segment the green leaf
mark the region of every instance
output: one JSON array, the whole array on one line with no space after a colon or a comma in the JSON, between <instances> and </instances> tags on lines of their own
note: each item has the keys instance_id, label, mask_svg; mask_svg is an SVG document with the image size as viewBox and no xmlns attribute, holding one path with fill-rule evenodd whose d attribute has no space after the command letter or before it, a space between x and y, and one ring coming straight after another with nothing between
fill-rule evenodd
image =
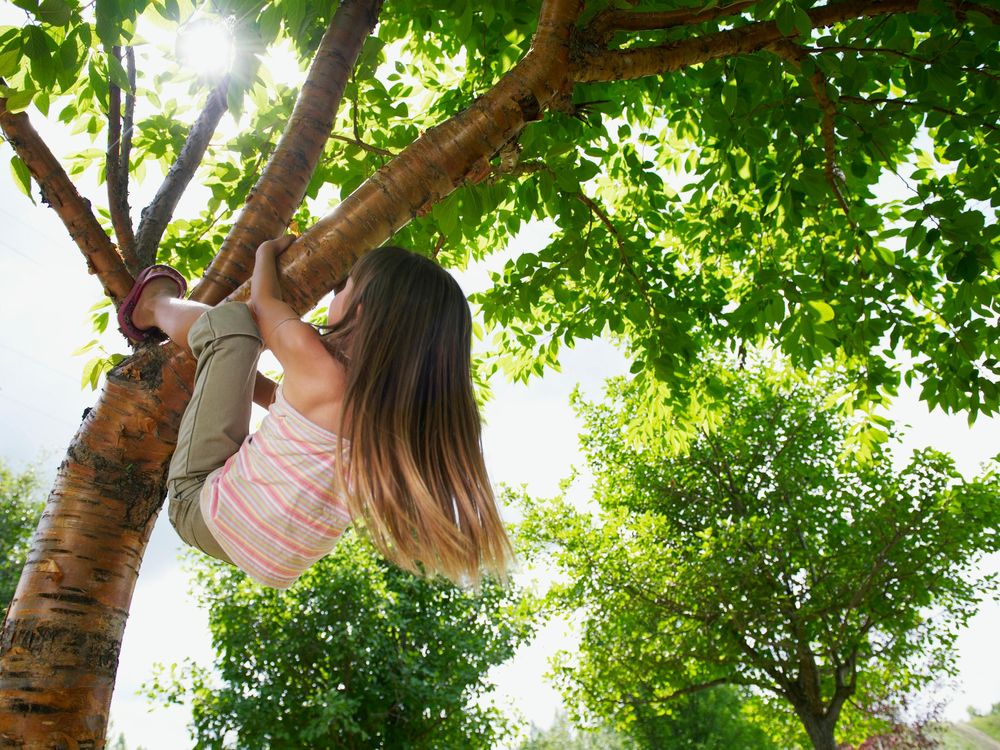
<instances>
[{"instance_id":1,"label":"green leaf","mask_svg":"<svg viewBox=\"0 0 1000 750\"><path fill-rule=\"evenodd\" d=\"M56 26L64 26L68 24L72 16L72 6L64 0L43 0L35 14L40 21Z\"/></svg>"},{"instance_id":2,"label":"green leaf","mask_svg":"<svg viewBox=\"0 0 1000 750\"><path fill-rule=\"evenodd\" d=\"M834 319L835 315L834 309L827 302L814 300L811 300L807 303L818 313L820 320L818 321L822 324Z\"/></svg>"},{"instance_id":3,"label":"green leaf","mask_svg":"<svg viewBox=\"0 0 1000 750\"><path fill-rule=\"evenodd\" d=\"M37 92L33 89L19 90L7 95L6 108L8 112L15 113L25 110L30 104L34 96Z\"/></svg>"},{"instance_id":4,"label":"green leaf","mask_svg":"<svg viewBox=\"0 0 1000 750\"><path fill-rule=\"evenodd\" d=\"M796 30L795 26L796 20L795 7L787 3L781 5L777 10L775 17L776 23L781 34L787 37L791 37L795 35Z\"/></svg>"},{"instance_id":5,"label":"green leaf","mask_svg":"<svg viewBox=\"0 0 1000 750\"><path fill-rule=\"evenodd\" d=\"M0 52L0 77L11 77L18 69L22 54L19 44L16 48Z\"/></svg>"},{"instance_id":6,"label":"green leaf","mask_svg":"<svg viewBox=\"0 0 1000 750\"><path fill-rule=\"evenodd\" d=\"M16 155L11 157L10 166L12 174L19 189L34 202L31 192L31 180L30 171L25 163Z\"/></svg>"},{"instance_id":7,"label":"green leaf","mask_svg":"<svg viewBox=\"0 0 1000 750\"><path fill-rule=\"evenodd\" d=\"M805 38L809 38L812 28L812 23L810 18L806 12L799 6L794 6L794 26L799 35Z\"/></svg>"},{"instance_id":8,"label":"green leaf","mask_svg":"<svg viewBox=\"0 0 1000 750\"><path fill-rule=\"evenodd\" d=\"M118 58L109 53L106 58L109 70L111 81L123 91L130 90L131 86L126 70Z\"/></svg>"}]
</instances>

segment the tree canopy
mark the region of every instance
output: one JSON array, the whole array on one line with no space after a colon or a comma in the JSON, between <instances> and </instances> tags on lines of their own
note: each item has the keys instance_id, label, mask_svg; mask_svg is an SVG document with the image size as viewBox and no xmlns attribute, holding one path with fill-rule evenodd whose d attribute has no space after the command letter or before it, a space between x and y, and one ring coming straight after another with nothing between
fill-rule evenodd
<instances>
[{"instance_id":1,"label":"tree canopy","mask_svg":"<svg viewBox=\"0 0 1000 750\"><path fill-rule=\"evenodd\" d=\"M678 452L660 429L659 439L628 440L626 426L647 407L633 383L618 381L610 387L608 404L578 403L587 428L582 442L595 478L596 514L575 510L563 499L529 504L525 533L535 545L548 546L566 582L554 589L550 600L557 610L575 614L583 622L580 652L566 658L556 673L570 702L590 713L629 726L678 697L720 684L736 685L766 713L788 716L818 749L832 750L837 726L848 741L864 741L873 726L853 706L873 706L903 695L953 668L951 644L982 598L997 591L994 578L979 578L968 570L981 555L1000 549L1000 478L995 465L975 481L964 481L947 455L931 450L916 453L904 469L894 469L889 449L879 448L863 463L845 450L851 424L827 399L835 380L758 369L715 373L724 386L726 408L721 428L702 432Z\"/></svg>"},{"instance_id":2,"label":"tree canopy","mask_svg":"<svg viewBox=\"0 0 1000 750\"><path fill-rule=\"evenodd\" d=\"M993 166L1000 161L998 11L992 5L948 0L851 0L815 6L809 1L755 0L720 6L641 4L624 12L603 1L586 3L573 44L574 85L550 114L481 162L479 173L401 230L395 239L456 265L487 256L533 219L552 221L550 242L512 261L478 302L499 337L497 365L520 378L557 361L559 347L607 331L626 340L638 373L672 386L664 393L680 402L705 390L688 367L717 344L737 350L767 342L806 367L832 357L856 371L855 400L862 405L895 392L901 377L918 384L928 405L991 414L1000 402L997 316L999 179ZM136 117L130 164L138 176L155 163L164 172L183 150L185 125L214 89L135 34L142 22L168 27L214 14L228 19L238 44L226 102L243 127L209 148L199 173L213 194L202 214L171 223L159 255L196 275L213 256L281 131L294 91L273 83L259 55L277 40L304 57L316 48L328 9L294 0L274 3L215 2L211 7L178 2L98 3L93 12L68 0L20 0L26 23L0 33L0 67L11 112L29 106L98 137L105 131L110 92L130 88L129 72L112 51L131 44L136 53ZM465 108L525 54L538 16L534 7L510 1L482 6L460 0L442 13L425 4L391 3L367 43L308 194L328 202L347 195L423 132ZM104 161L102 148L75 157L75 170ZM160 100L159 88L186 85L190 96ZM26 187L29 172L15 157L14 173ZM317 218L302 208L298 225L309 226Z\"/></svg>"},{"instance_id":3,"label":"tree canopy","mask_svg":"<svg viewBox=\"0 0 1000 750\"><path fill-rule=\"evenodd\" d=\"M196 566L196 593L207 612L216 656L212 670L191 663L159 675L150 692L169 701L191 700L194 736L197 748L237 747L255 750L342 748L492 748L510 729L507 718L488 701L492 686L487 674L489 668L507 660L532 631L530 603L519 590L486 583L478 594L461 591L446 583L421 580L383 562L368 544L351 534L286 593L261 587L230 566L203 561Z\"/></svg>"}]
</instances>

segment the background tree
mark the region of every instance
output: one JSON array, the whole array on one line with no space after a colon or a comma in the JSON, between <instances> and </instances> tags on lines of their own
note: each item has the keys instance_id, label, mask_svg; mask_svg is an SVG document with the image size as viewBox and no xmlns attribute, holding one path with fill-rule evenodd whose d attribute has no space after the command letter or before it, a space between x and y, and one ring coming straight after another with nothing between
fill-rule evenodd
<instances>
[{"instance_id":1,"label":"background tree","mask_svg":"<svg viewBox=\"0 0 1000 750\"><path fill-rule=\"evenodd\" d=\"M533 726L527 739L519 746L519 750L635 750L636 746L630 739L605 727L588 730L581 730L573 726L565 714L559 713L551 725L543 731Z\"/></svg>"},{"instance_id":2,"label":"background tree","mask_svg":"<svg viewBox=\"0 0 1000 750\"><path fill-rule=\"evenodd\" d=\"M530 633L531 606L519 590L487 583L477 596L444 583L423 581L388 565L366 544L350 533L332 553L307 572L302 583L285 592L262 588L232 567L203 561L196 566L196 594L208 612L216 658L212 670L192 666L160 676L150 692L170 701L190 700L193 708L193 734L198 748L237 747L249 750L343 748L493 748L511 729L499 710L487 703L492 686L485 675L490 668L508 659Z\"/></svg>"},{"instance_id":3,"label":"background tree","mask_svg":"<svg viewBox=\"0 0 1000 750\"><path fill-rule=\"evenodd\" d=\"M575 727L565 714L559 714L551 727L545 730L532 729L529 738L522 743L519 750L654 750L662 748L673 750L777 750L778 746L769 739L763 730L742 714L742 701L734 690L724 686L679 698L669 706L646 704L633 700L634 720L623 730L603 725L596 729Z\"/></svg>"},{"instance_id":4,"label":"background tree","mask_svg":"<svg viewBox=\"0 0 1000 750\"><path fill-rule=\"evenodd\" d=\"M42 510L42 502L38 495L40 487L36 474L30 468L20 473L12 471L4 462L0 460L0 599L5 611L13 595L23 566L29 550L31 536Z\"/></svg>"},{"instance_id":5,"label":"background tree","mask_svg":"<svg viewBox=\"0 0 1000 750\"><path fill-rule=\"evenodd\" d=\"M886 397L904 376L920 384L927 401L974 414L997 407L997 172L998 12L993 4L940 0L746 0L726 5L640 3L622 11L601 1L545 0L537 7L515 2L395 3L360 52L379 10L377 0L349 0L330 18L327 7L290 0L268 3L227 0L197 7L199 15L229 18L238 42L230 76L210 82L181 74L135 31L147 22L187 28L196 6L173 0L82 4L75 0L17 0L24 23L0 32L0 127L14 153L13 176L56 210L113 301L123 298L137 269L156 259L174 261L192 275L209 265L193 296L210 304L245 294L254 245L298 217L305 233L281 263L288 300L303 313L342 278L356 257L392 236L454 265L485 256L533 217L554 220L551 243L512 262L480 301L486 321L500 329L498 366L517 378L543 370L565 344L609 330L627 343L638 377L664 407L711 402L710 383L692 380L690 364L719 342L736 350L765 340L803 365L834 356L857 371L854 405ZM162 503L164 475L189 390L192 362L175 347L145 347L114 368L69 449L0 641L0 730L31 747L64 740L100 743L130 596L151 526ZM25 110L68 123L100 138L100 148L60 159L32 128ZM271 83L257 53L284 39L313 70L298 96ZM196 171L211 190L203 212L171 222L180 195ZM130 186L147 169L165 172L164 182L133 225ZM108 197L95 212L69 176L90 167L107 175ZM900 176L905 197L877 197L873 191L883 174ZM240 118L238 135L212 137L227 108ZM317 216L299 206L325 186Z\"/></svg>"},{"instance_id":6,"label":"background tree","mask_svg":"<svg viewBox=\"0 0 1000 750\"><path fill-rule=\"evenodd\" d=\"M623 439L630 421L645 418L646 405L632 384L619 380L609 386L608 404L578 404L587 428L582 442L594 475L599 517L575 511L563 499L531 504L525 531L536 544L554 544L553 558L569 582L552 590L552 606L583 621L579 655L566 658L556 672L566 698L589 713L628 727L677 697L725 683L742 688L759 710L794 720L816 750L834 750L842 715L852 728L837 739L859 742L873 733L862 716L852 715L852 704L875 705L888 696L905 694L953 667L953 640L983 597L996 592L996 580L967 573L979 556L1000 549L1000 480L995 467L975 481L964 482L948 456L929 449L915 454L905 469L894 469L888 448L874 449L870 462L858 463L844 453L851 422L828 399L841 385L831 378L808 380L793 373L760 369L716 373L727 410L718 429L699 433L680 452L670 448L670 425L660 425L653 440Z\"/></svg>"}]
</instances>

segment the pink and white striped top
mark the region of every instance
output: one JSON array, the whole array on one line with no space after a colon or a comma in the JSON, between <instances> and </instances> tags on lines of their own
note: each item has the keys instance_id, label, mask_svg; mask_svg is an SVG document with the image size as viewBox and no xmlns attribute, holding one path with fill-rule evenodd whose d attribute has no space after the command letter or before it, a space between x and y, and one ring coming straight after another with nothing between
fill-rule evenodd
<instances>
[{"instance_id":1,"label":"pink and white striped top","mask_svg":"<svg viewBox=\"0 0 1000 750\"><path fill-rule=\"evenodd\" d=\"M208 476L200 495L201 510L210 531L235 564L260 583L275 588L288 588L311 565L332 550L351 519L336 472L337 435L308 420L287 403L279 386L276 397L258 431L247 437L238 452Z\"/></svg>"}]
</instances>

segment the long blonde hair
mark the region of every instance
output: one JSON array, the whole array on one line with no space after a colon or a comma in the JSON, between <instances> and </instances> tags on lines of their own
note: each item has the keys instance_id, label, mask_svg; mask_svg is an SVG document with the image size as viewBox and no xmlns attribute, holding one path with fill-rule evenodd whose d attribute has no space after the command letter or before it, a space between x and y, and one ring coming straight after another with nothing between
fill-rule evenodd
<instances>
[{"instance_id":1,"label":"long blonde hair","mask_svg":"<svg viewBox=\"0 0 1000 750\"><path fill-rule=\"evenodd\" d=\"M426 575L440 574L457 583L478 582L482 570L503 578L512 557L511 545L499 515L482 454L481 423L471 376L472 321L468 303L456 280L434 261L399 247L385 246L362 256L350 273L353 285L343 317L323 334L327 347L347 365L344 439L349 440L348 496L353 518L362 520L368 535L384 556L402 568Z\"/></svg>"}]
</instances>

